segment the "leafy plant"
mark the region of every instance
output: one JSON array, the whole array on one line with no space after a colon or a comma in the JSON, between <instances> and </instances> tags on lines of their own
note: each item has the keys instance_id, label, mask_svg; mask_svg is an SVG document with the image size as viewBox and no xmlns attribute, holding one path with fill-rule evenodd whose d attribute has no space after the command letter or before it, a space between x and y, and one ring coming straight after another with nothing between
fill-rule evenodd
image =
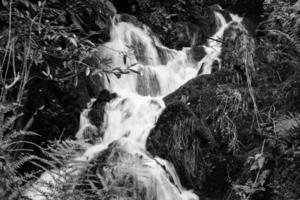
<instances>
[{"instance_id":1,"label":"leafy plant","mask_svg":"<svg viewBox=\"0 0 300 200\"><path fill-rule=\"evenodd\" d=\"M5 103L7 104L0 103L0 166L0 199L17 199L23 190L23 184L29 180L34 177L34 172L29 174L27 173L23 175L19 174L19 167L25 163L37 159L33 156L20 155L18 151L23 151L22 145L25 141L19 140L25 135L35 135L35 133L23 131L15 131L14 126L15 121L19 115L15 113L16 105Z\"/></svg>"}]
</instances>

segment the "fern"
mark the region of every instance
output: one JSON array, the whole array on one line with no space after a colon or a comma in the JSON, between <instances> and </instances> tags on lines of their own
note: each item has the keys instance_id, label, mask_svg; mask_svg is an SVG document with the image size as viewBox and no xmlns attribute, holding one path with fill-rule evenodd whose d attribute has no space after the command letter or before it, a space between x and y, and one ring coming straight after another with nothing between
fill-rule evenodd
<instances>
[{"instance_id":1,"label":"fern","mask_svg":"<svg viewBox=\"0 0 300 200\"><path fill-rule=\"evenodd\" d=\"M4 104L0 103L1 110L0 115L0 137L0 176L1 174L0 183L0 188L3 192L0 197L9 199L13 199L19 196L23 189L23 184L27 182L30 179L34 177L33 173L22 175L19 174L19 168L25 163L36 158L20 155L19 151L21 151L20 147L22 146L23 141L18 140L23 137L21 136L28 135L35 135L35 133L30 132L18 131L14 130L14 123L19 115L14 113L15 105L11 103ZM11 112L11 116L7 117Z\"/></svg>"}]
</instances>

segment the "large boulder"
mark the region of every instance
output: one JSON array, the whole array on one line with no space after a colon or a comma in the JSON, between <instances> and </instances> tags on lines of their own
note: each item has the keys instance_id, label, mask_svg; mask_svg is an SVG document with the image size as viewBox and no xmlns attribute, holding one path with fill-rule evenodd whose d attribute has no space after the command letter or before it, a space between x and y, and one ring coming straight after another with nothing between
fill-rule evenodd
<instances>
[{"instance_id":1,"label":"large boulder","mask_svg":"<svg viewBox=\"0 0 300 200\"><path fill-rule=\"evenodd\" d=\"M152 131L147 142L147 148L153 155L157 155L173 163L184 186L188 188L193 188L200 197L208 199L221 199L231 187L230 182L239 176L242 165L246 158L240 151L239 142L247 143L246 140L250 140L254 137L249 136L250 130L245 130L244 125L248 126L248 118L242 113L243 103L243 96L238 89L238 87L233 85L235 77L235 72L224 70L211 75L206 75L197 77L188 82L173 93L164 98L167 106L159 118L155 127ZM237 121L245 117L243 121Z\"/></svg>"},{"instance_id":2,"label":"large boulder","mask_svg":"<svg viewBox=\"0 0 300 200\"><path fill-rule=\"evenodd\" d=\"M215 141L211 134L210 130L205 126L204 122L199 119L183 102L174 102L165 109L158 120L154 129L152 130L147 142L147 148L152 155L161 157L173 163L181 181L185 187L194 189L200 197L208 196L212 197L221 197L221 195L226 189L226 171L220 170L220 166L224 166L223 160L218 156ZM214 195L209 191L210 190L214 190ZM222 185L222 187L214 187L218 185ZM218 178L214 177L218 173Z\"/></svg>"}]
</instances>

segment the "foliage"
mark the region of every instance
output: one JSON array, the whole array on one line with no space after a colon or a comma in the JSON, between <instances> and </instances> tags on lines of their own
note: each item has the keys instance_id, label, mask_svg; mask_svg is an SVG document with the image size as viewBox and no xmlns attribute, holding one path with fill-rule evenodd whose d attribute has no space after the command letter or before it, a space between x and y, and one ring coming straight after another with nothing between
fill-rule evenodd
<instances>
[{"instance_id":1,"label":"foliage","mask_svg":"<svg viewBox=\"0 0 300 200\"><path fill-rule=\"evenodd\" d=\"M260 27L257 31L261 33L262 32L265 36L260 39L258 49L257 47L257 52L263 56L258 57L260 62L261 67L266 66L273 71L270 72L274 75L274 80L280 82L284 81L298 70L300 59L300 50L299 19L297 11L291 6L289 2L283 1L266 1L265 7L266 13L271 12L268 17L268 19L262 23Z\"/></svg>"},{"instance_id":2,"label":"foliage","mask_svg":"<svg viewBox=\"0 0 300 200\"><path fill-rule=\"evenodd\" d=\"M107 33L107 22L110 15L114 14L112 8L106 6L101 0L89 1L42 1L14 0L8 1L4 0L1 4L1 21L0 56L2 57L0 79L1 84L3 87L1 99L5 100L7 94L12 94L14 99L18 94L17 102L21 103L26 83L34 76L44 79L53 80L60 82L73 79L76 85L78 81L78 75L89 67L87 60L93 58L93 52L96 51L96 44L102 41ZM96 68L92 65L91 70ZM107 64L107 61L102 62Z\"/></svg>"},{"instance_id":3,"label":"foliage","mask_svg":"<svg viewBox=\"0 0 300 200\"><path fill-rule=\"evenodd\" d=\"M299 96L299 68L300 64L299 49L299 12L287 1L265 1L265 13L267 17L266 21L262 22L257 31L264 34L258 39L255 57L255 65L257 70L257 76L254 80L254 85L253 90L257 101L258 109L258 114L259 134L264 138L260 152L256 150L249 152L248 159L241 177L232 185L236 195L235 199L257 199L261 198L282 199L294 199L299 198L299 193L295 190L300 186L295 182L282 178L282 174L287 174L291 170L294 176L299 176L299 170L296 169L298 165L296 159L299 146L299 129L298 117L300 111L296 100ZM290 164L292 167L285 167Z\"/></svg>"},{"instance_id":4,"label":"foliage","mask_svg":"<svg viewBox=\"0 0 300 200\"><path fill-rule=\"evenodd\" d=\"M18 199L19 195L21 194L24 182L26 182L30 179L34 177L34 172L28 174L20 175L18 171L20 166L27 162L34 160L36 156L29 156L21 155L18 153L21 149L22 145L25 141L19 140L25 135L35 135L35 133L28 132L24 131L18 131L14 130L14 123L16 119L19 115L15 111L17 105L11 104L5 104L1 103L0 106L0 162L0 172L1 176L0 181L0 199Z\"/></svg>"},{"instance_id":5,"label":"foliage","mask_svg":"<svg viewBox=\"0 0 300 200\"><path fill-rule=\"evenodd\" d=\"M0 5L0 84L1 88L0 105L1 110L0 133L0 172L1 176L0 199L18 199L20 193L26 186L25 184L34 177L34 174L19 174L20 168L24 163L34 163L40 167L44 168L41 163L52 167L60 164L56 162L61 159L54 159L54 147L52 153L29 141L22 141L27 136L38 136L37 134L26 131L32 124L36 113L43 110L44 106L38 109L24 125L24 130L16 130L16 121L23 115L22 110L30 89L29 84L33 79L45 80L49 80L64 88L71 80L74 84L74 88L78 83L80 74L87 71L87 75L94 73L112 73L108 66L109 60L100 60L94 57L94 52L97 51L97 45L108 39L108 27L109 17L113 15L116 11L111 3L102 0L84 1L61 1L57 0L45 1L13 0L1 0ZM50 158L55 160L52 162L38 157L32 156L30 150L21 148L26 144L34 146ZM66 155L66 152L56 146L55 150L61 155ZM50 110L50 115L57 114ZM93 64L95 58L98 64ZM73 148L69 147L72 152Z\"/></svg>"}]
</instances>

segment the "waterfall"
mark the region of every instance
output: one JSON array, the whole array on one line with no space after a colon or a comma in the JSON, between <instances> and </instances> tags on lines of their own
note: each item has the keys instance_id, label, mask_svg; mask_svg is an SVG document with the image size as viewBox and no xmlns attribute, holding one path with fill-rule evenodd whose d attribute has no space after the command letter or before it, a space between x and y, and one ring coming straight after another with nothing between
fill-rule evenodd
<instances>
[{"instance_id":1,"label":"waterfall","mask_svg":"<svg viewBox=\"0 0 300 200\"><path fill-rule=\"evenodd\" d=\"M231 23L236 22L240 23L242 19L237 16L231 15L232 21L228 23L219 12L215 12L215 16L218 23L217 32L207 40L207 43L203 45L206 55L198 62L193 61L189 55L191 47L184 48L180 51L168 48L162 45L157 37L151 33L147 27L139 27L127 22L121 22L113 18L110 32L111 40L99 46L97 56L102 59L110 59L109 69L119 69L122 73L132 69L137 73L124 74L119 77L109 73L104 81L106 89L118 95L106 104L104 120L102 127L104 133L100 143L92 145L80 156L76 157L75 161L90 163L100 154L115 144L115 151L122 152L118 159L112 160L113 166L125 173L129 174L137 180L145 192L144 199L171 200L198 200L197 196L191 191L185 189L181 184L173 165L169 162L160 158L151 156L146 150L146 142L151 129L155 126L155 123L165 107L163 97L174 91L189 80L197 76L201 68L203 74L211 74L214 61L219 62L222 45L222 37L225 30ZM60 182L67 182L62 178L67 172L76 175L81 173L84 167L73 166L71 164L60 169L45 172L24 194L32 200L46 200L45 194L55 194L54 187L58 178ZM94 127L87 118L90 107L82 113L80 127L76 138L83 138L83 130L88 127ZM137 154L138 159L134 159Z\"/></svg>"}]
</instances>

